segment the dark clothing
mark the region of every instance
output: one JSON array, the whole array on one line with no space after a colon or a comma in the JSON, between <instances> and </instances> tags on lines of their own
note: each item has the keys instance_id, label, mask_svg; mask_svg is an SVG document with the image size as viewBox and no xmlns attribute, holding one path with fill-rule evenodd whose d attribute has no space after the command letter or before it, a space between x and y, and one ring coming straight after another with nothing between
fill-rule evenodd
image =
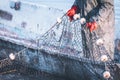
<instances>
[{"instance_id":1,"label":"dark clothing","mask_svg":"<svg viewBox=\"0 0 120 80\"><path fill-rule=\"evenodd\" d=\"M107 51L113 59L114 53L114 0L75 0L74 4L73 5L73 6L77 6L77 13L80 13L80 16L84 18L86 18L87 22L95 21L96 22L98 26L97 30L96 30L92 32L90 32L88 28L87 29L86 25L82 25L82 29L83 28L81 31L82 37L83 50L84 56L86 58L94 59L96 61L100 61L100 58L103 54L101 52L103 52L98 50L100 46L98 47L95 42L96 41L95 38L100 38L104 40L104 45ZM88 71L91 71L89 72L83 72L83 74L79 74L77 73L82 72L81 70L77 70L76 73L75 78L71 80L76 80L80 79L82 80L86 80L85 78L89 78L87 80L106 80L103 77L103 72L105 71L105 67L102 67L100 68L95 65L87 64L88 65L83 64L84 68ZM67 74L71 77L74 77L69 74ZM103 51L105 50L102 47ZM71 71L71 74L73 71L75 70ZM102 54L100 55L100 53ZM77 67L76 65L75 67ZM95 69L95 73L94 71ZM99 78L98 76L99 74ZM112 80L112 77L111 78ZM75 79L76 78L78 79ZM103 79L100 79L101 78Z\"/></svg>"},{"instance_id":2,"label":"dark clothing","mask_svg":"<svg viewBox=\"0 0 120 80\"><path fill-rule=\"evenodd\" d=\"M97 30L95 30L95 32L97 35L98 36L104 40L104 45L108 52L111 56L112 57L113 57L114 49L114 0L75 0L74 4L72 5L76 5L78 7L77 12L78 13L80 13L80 16L86 18L86 19L88 22L92 21L96 21L96 22L98 26ZM92 38L93 37L95 36L88 31L87 32L87 27L86 30L87 33L83 32L82 34L83 38L83 40L84 43L82 44L86 44L88 47L90 44L89 42L85 42L86 41L91 41L89 40L84 40L85 38L83 37L88 37L86 36L92 37L89 39L93 39ZM96 50L92 49L93 53L95 53L94 51ZM86 46L85 48L87 48ZM88 48L90 48L89 46ZM87 54L86 52L85 54ZM93 46L94 48L94 45Z\"/></svg>"}]
</instances>

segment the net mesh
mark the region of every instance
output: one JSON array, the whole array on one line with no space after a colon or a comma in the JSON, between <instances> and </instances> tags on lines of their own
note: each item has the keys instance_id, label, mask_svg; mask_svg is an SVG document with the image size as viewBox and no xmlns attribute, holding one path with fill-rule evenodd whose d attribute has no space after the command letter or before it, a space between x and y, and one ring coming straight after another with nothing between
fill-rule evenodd
<instances>
[{"instance_id":1,"label":"net mesh","mask_svg":"<svg viewBox=\"0 0 120 80\"><path fill-rule=\"evenodd\" d=\"M61 22L57 22L44 34L38 39L36 40L37 42L37 51L38 55L40 54L39 51L43 51L46 52L50 54L57 54L66 56L73 59L79 60L84 67L89 68L90 71L99 77L101 77L103 72L103 71L107 70L109 71L113 71L113 67L110 67L114 65L114 62L110 56L107 52L103 44L98 45L96 42L99 38L99 37L95 32L91 33L89 31L85 26L86 25L82 26L81 27L80 20L76 20L72 22L71 23L66 15L64 15L59 19L63 20ZM23 49L20 51L16 52L13 56L17 57L14 59L16 60L11 60L11 57L7 57L1 60L0 61L0 72L1 74L14 71L24 72L25 70L27 73L34 74L32 73L39 75L39 73L42 73L38 70L29 70L29 64L26 64L30 61L25 57L30 57L32 56L28 56L27 51L28 51L30 46L27 46L29 47ZM105 62L105 63L101 61L101 56L103 55L107 55L108 59L108 62ZM38 59L37 56L33 62L36 63L37 63ZM105 66L103 69L103 67L99 69L97 65L101 66L99 65ZM99 70L99 74L98 71L98 69ZM24 64L24 69L23 67ZM18 66L19 65L21 66ZM112 77L111 78L112 80Z\"/></svg>"}]
</instances>

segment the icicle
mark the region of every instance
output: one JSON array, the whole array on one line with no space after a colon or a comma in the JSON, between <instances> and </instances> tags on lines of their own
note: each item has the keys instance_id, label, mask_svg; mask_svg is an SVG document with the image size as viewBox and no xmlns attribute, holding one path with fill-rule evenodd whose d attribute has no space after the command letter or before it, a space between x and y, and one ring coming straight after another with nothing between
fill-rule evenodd
<instances>
[{"instance_id":1,"label":"icicle","mask_svg":"<svg viewBox=\"0 0 120 80\"><path fill-rule=\"evenodd\" d=\"M107 79L111 77L111 75L109 71L106 71L103 73L103 77L106 79Z\"/></svg>"},{"instance_id":2,"label":"icicle","mask_svg":"<svg viewBox=\"0 0 120 80\"><path fill-rule=\"evenodd\" d=\"M99 45L103 44L103 40L102 39L98 39L96 42L97 45Z\"/></svg>"},{"instance_id":3,"label":"icicle","mask_svg":"<svg viewBox=\"0 0 120 80\"><path fill-rule=\"evenodd\" d=\"M15 59L15 55L12 53L10 53L9 57L12 61L13 60Z\"/></svg>"},{"instance_id":4,"label":"icicle","mask_svg":"<svg viewBox=\"0 0 120 80\"><path fill-rule=\"evenodd\" d=\"M104 62L108 61L108 59L107 55L102 55L101 57L101 61Z\"/></svg>"},{"instance_id":5,"label":"icicle","mask_svg":"<svg viewBox=\"0 0 120 80\"><path fill-rule=\"evenodd\" d=\"M73 17L74 20L80 19L80 15L79 14L75 14Z\"/></svg>"},{"instance_id":6,"label":"icicle","mask_svg":"<svg viewBox=\"0 0 120 80\"><path fill-rule=\"evenodd\" d=\"M86 19L85 18L81 18L80 21L81 24L85 24L86 23Z\"/></svg>"},{"instance_id":7,"label":"icicle","mask_svg":"<svg viewBox=\"0 0 120 80\"><path fill-rule=\"evenodd\" d=\"M63 21L59 18L57 18L57 22L60 23Z\"/></svg>"}]
</instances>

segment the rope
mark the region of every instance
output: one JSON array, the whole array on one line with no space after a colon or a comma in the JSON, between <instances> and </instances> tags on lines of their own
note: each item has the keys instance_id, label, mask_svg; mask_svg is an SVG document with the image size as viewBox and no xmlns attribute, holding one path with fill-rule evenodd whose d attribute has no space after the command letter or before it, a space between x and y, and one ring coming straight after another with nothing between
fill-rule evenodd
<instances>
[{"instance_id":1,"label":"rope","mask_svg":"<svg viewBox=\"0 0 120 80\"><path fill-rule=\"evenodd\" d=\"M35 41L37 41L37 53L41 50L43 50L48 53L51 54L60 55L65 57L69 57L69 58L78 60L82 63L84 63L84 65L90 64L92 64L89 66L94 72L98 77L98 74L96 70L97 69L96 66L101 66L105 65L105 67L110 66L110 68L112 68L111 65L115 64L114 63L114 62L110 56L107 52L104 46L104 45L97 46L97 44L95 48L97 54L97 58L99 53L100 53L99 57L101 57L102 54L108 55L109 59L113 62L109 62L104 64L104 63L100 61L96 61L95 56L94 51L92 51L92 47L93 49L95 45L96 44L92 41L95 40L95 42L98 38L98 37L95 32L91 33L89 34L91 35L87 35L89 31L88 32L85 26L80 28L79 28L81 24L80 23L78 19L78 21L70 22L68 20L66 16L66 14L65 14L59 19L62 19L62 21L61 23L57 22L46 32L39 38L37 37ZM59 45L56 46L55 44L57 41L55 43L54 37L56 36L54 30L54 28L60 28L62 25L62 33L58 41ZM0 68L7 66L8 65L3 65L9 63L9 65L12 65L12 60L9 59L11 58L7 58L5 59L0 61ZM30 45L14 54L16 56L20 56L21 53L24 53L25 55L25 51L27 51L30 47L31 46L33 45L31 43ZM69 40L71 44L72 41L72 44L70 45L74 46L72 48L69 44ZM80 36L78 35L80 35L79 33L85 34ZM79 55L79 54L83 54L84 56L84 57ZM80 45L80 43L81 43L83 42L83 45ZM78 50L81 49L81 52ZM70 54L70 53L74 53L75 54ZM91 68L91 65L94 66ZM86 41L83 41L84 39ZM20 57L19 60L21 60ZM73 31L72 29L73 27ZM71 40L72 38L73 40ZM94 43L94 45L92 44ZM67 48L67 52L66 50ZM94 35L94 38L93 37ZM73 38L74 36L74 39ZM88 50L85 50L86 49ZM10 62L7 62L8 61ZM94 71L93 69L94 68Z\"/></svg>"}]
</instances>

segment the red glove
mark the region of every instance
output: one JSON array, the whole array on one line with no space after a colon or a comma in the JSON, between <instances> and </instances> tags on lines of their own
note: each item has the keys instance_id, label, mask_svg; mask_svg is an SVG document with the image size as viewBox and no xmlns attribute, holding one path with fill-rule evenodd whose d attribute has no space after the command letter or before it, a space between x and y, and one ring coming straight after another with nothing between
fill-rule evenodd
<instances>
[{"instance_id":1,"label":"red glove","mask_svg":"<svg viewBox=\"0 0 120 80\"><path fill-rule=\"evenodd\" d=\"M68 15L71 22L73 19L74 14L75 15L77 10L77 6L72 6L72 8L71 9L67 11L67 17Z\"/></svg>"},{"instance_id":2,"label":"red glove","mask_svg":"<svg viewBox=\"0 0 120 80\"><path fill-rule=\"evenodd\" d=\"M94 22L90 22L86 23L86 25L90 30L91 33L92 31L97 29L97 24L94 20Z\"/></svg>"}]
</instances>

